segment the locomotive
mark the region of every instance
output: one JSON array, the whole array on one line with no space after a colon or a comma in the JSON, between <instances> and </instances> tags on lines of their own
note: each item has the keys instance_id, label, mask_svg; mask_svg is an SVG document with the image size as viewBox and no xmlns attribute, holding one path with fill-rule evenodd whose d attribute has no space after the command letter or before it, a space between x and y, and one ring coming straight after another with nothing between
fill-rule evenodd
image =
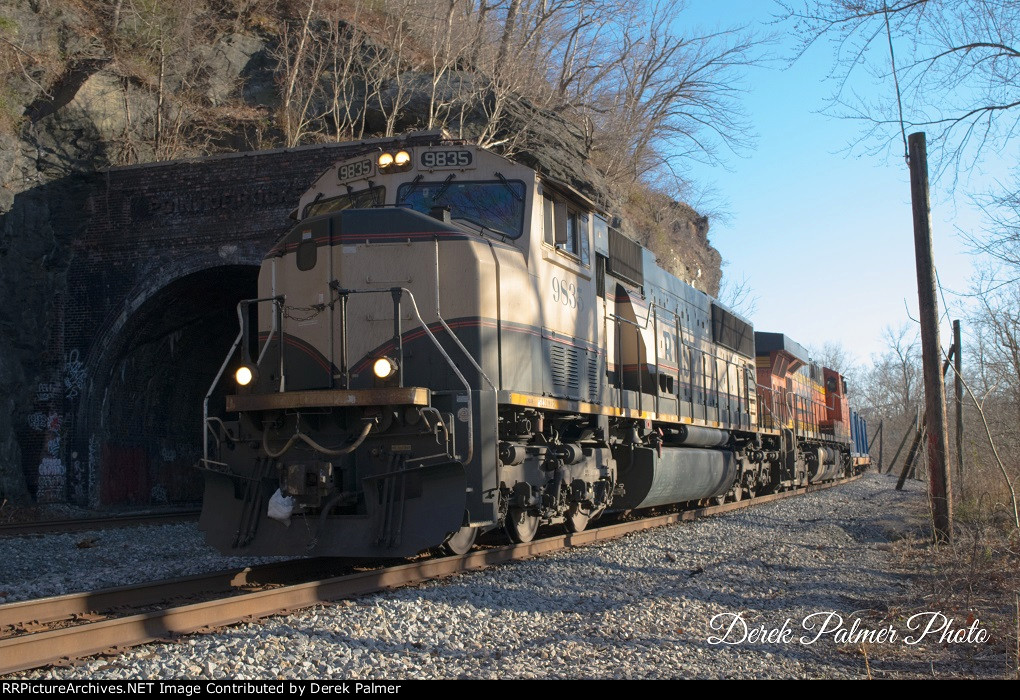
<instances>
[{"instance_id":1,"label":"locomotive","mask_svg":"<svg viewBox=\"0 0 1020 700\"><path fill-rule=\"evenodd\" d=\"M750 321L659 267L653 254L621 232L606 210L569 184L463 140L428 134L369 142L320 176L300 198L292 226L267 254L261 266L257 295L237 307L240 331L205 399L202 430L205 491L200 525L209 543L227 554L404 557L441 546L449 553L465 553L481 533L502 529L516 542L530 542L541 525L559 525L576 533L603 514L688 502L736 500L842 477L868 462L864 421L849 409L844 377L811 361L806 350L782 334L754 332Z\"/></svg>"}]
</instances>

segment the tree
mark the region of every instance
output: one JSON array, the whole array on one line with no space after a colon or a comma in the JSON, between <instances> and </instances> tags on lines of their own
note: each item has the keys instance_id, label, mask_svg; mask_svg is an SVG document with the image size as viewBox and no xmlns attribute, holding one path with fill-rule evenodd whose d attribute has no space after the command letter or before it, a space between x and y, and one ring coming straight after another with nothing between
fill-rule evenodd
<instances>
[{"instance_id":1,"label":"tree","mask_svg":"<svg viewBox=\"0 0 1020 700\"><path fill-rule=\"evenodd\" d=\"M757 310L757 305L759 298L754 292L746 275L742 276L739 280L723 276L719 291L718 299L725 305L737 313L749 318L752 318Z\"/></svg>"},{"instance_id":2,"label":"tree","mask_svg":"<svg viewBox=\"0 0 1020 700\"><path fill-rule=\"evenodd\" d=\"M993 156L1013 168L1008 179L998 182L992 191L971 196L984 210L988 223L985 232L964 234L976 251L988 255L1001 266L992 274L982 273L975 279L969 326L977 331L969 345L963 379L975 409L965 433L980 458L968 461L968 472L980 472L993 462L1009 491L1013 519L1020 528L1015 499L1016 461L1010 458L1020 446L1017 427L1020 408L1020 287L1020 172L1015 168L1020 114L1020 4L1013 0L806 0L797 4L782 3L784 14L800 35L802 52L819 41L829 40L833 45L836 86L828 112L861 120L866 126L860 142L873 149L883 149L904 139L906 130L928 132L930 162L944 182L954 189ZM914 343L903 333L888 334L891 351L876 359L868 384L872 403L887 413L908 411L917 389ZM862 73L883 83L886 89L877 96L856 88ZM993 493L992 487L973 489L973 473L968 474L968 495ZM972 440L977 433L989 438L983 449Z\"/></svg>"},{"instance_id":3,"label":"tree","mask_svg":"<svg viewBox=\"0 0 1020 700\"><path fill-rule=\"evenodd\" d=\"M973 330L964 385L968 397L963 406L976 409L965 413L965 432L964 449L968 453L965 477L967 483L965 491L969 496L990 496L994 507L1008 499L1007 510L1015 527L1020 529L1016 494L1020 473L1020 378L1020 288L1014 283L1002 284L996 270L987 267L979 273L973 283L972 293L978 303L972 308L968 324Z\"/></svg>"},{"instance_id":4,"label":"tree","mask_svg":"<svg viewBox=\"0 0 1020 700\"><path fill-rule=\"evenodd\" d=\"M858 391L857 383L861 372L861 368L856 358L851 351L839 342L826 341L821 348L809 348L813 359L825 367L835 370L846 379L851 391L855 396Z\"/></svg>"},{"instance_id":5,"label":"tree","mask_svg":"<svg viewBox=\"0 0 1020 700\"><path fill-rule=\"evenodd\" d=\"M1020 94L1016 90L1016 78L1020 69L1020 5L1012 0L809 0L796 4L780 1L784 16L801 38L800 54L819 41L827 40L833 45L836 86L828 111L833 114L859 119L865 124L865 140L873 146L887 146L901 139L901 106L904 129L929 131L930 160L938 173L947 173L953 183L991 149L999 153L1014 141L1020 108ZM886 89L877 96L857 88L857 78L880 81Z\"/></svg>"},{"instance_id":6,"label":"tree","mask_svg":"<svg viewBox=\"0 0 1020 700\"><path fill-rule=\"evenodd\" d=\"M916 328L903 323L899 328L887 327L883 330L883 337L887 345L887 350L872 359L872 366L861 378L863 403L869 417L892 421L897 425L907 419L912 420L920 398L918 394L922 381L919 341Z\"/></svg>"},{"instance_id":7,"label":"tree","mask_svg":"<svg viewBox=\"0 0 1020 700\"><path fill-rule=\"evenodd\" d=\"M275 53L282 70L280 77L281 102L279 119L287 147L292 147L301 143L303 135L310 129L316 115L311 111L323 73L328 65L326 49L313 33L312 21L316 0L309 0L301 17L295 21L283 22L279 45Z\"/></svg>"},{"instance_id":8,"label":"tree","mask_svg":"<svg viewBox=\"0 0 1020 700\"><path fill-rule=\"evenodd\" d=\"M680 0L656 0L649 6L634 9L617 28L619 61L608 74L601 102L591 109L598 132L595 149L602 151L602 166L611 180L636 181L675 162L690 159L718 163L721 149L738 150L748 145L748 129L736 100L740 90L740 72L755 63L756 39L740 29L701 35L684 36L674 33L671 20L684 8Z\"/></svg>"},{"instance_id":9,"label":"tree","mask_svg":"<svg viewBox=\"0 0 1020 700\"><path fill-rule=\"evenodd\" d=\"M971 315L970 321L980 342L980 351L978 355L979 381L976 387L985 395L993 394L999 398L999 413L1009 422L1011 437L1020 437L1020 285L1000 283L995 271L986 269L979 274L973 284L973 296L978 303Z\"/></svg>"}]
</instances>

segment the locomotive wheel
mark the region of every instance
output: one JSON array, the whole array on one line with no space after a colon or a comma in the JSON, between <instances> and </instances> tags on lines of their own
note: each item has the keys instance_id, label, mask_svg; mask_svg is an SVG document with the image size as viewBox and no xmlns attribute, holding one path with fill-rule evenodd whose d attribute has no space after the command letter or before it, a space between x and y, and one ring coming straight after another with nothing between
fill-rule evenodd
<instances>
[{"instance_id":1,"label":"locomotive wheel","mask_svg":"<svg viewBox=\"0 0 1020 700\"><path fill-rule=\"evenodd\" d=\"M578 533L584 531L588 524L592 514L591 509L578 504L573 504L566 514L565 527L568 533Z\"/></svg>"},{"instance_id":2,"label":"locomotive wheel","mask_svg":"<svg viewBox=\"0 0 1020 700\"><path fill-rule=\"evenodd\" d=\"M512 541L516 543L526 543L533 540L539 526L539 517L530 513L525 509L511 509L508 513L505 519L505 528Z\"/></svg>"},{"instance_id":3,"label":"locomotive wheel","mask_svg":"<svg viewBox=\"0 0 1020 700\"><path fill-rule=\"evenodd\" d=\"M478 528L473 527L463 526L455 533L442 545L447 554L454 555L462 555L467 553L472 547L476 539L478 532Z\"/></svg>"},{"instance_id":4,"label":"locomotive wheel","mask_svg":"<svg viewBox=\"0 0 1020 700\"><path fill-rule=\"evenodd\" d=\"M757 481L756 477L752 475L746 481L746 483L743 488L744 495L749 499L755 498L757 494Z\"/></svg>"}]
</instances>

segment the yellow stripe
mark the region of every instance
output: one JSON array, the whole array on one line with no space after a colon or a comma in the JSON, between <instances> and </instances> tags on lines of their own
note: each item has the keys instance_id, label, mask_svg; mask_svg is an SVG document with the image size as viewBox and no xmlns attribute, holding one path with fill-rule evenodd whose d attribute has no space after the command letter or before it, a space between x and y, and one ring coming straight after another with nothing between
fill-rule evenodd
<instances>
[{"instance_id":1,"label":"yellow stripe","mask_svg":"<svg viewBox=\"0 0 1020 700\"><path fill-rule=\"evenodd\" d=\"M520 393L511 393L509 399L510 404L524 406L561 411L605 415L616 417L633 418L720 428L726 428L730 427L721 422L695 419L689 417L672 414L656 414L655 412L609 406L601 406L584 402L566 400ZM738 426L732 426L736 429L742 429Z\"/></svg>"}]
</instances>

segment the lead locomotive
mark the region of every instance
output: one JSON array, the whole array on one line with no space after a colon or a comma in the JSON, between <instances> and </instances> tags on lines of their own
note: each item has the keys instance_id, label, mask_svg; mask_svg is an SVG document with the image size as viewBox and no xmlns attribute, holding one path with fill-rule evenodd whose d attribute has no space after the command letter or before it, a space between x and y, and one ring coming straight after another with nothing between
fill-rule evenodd
<instances>
[{"instance_id":1,"label":"lead locomotive","mask_svg":"<svg viewBox=\"0 0 1020 700\"><path fill-rule=\"evenodd\" d=\"M605 211L571 187L467 142L437 137L365 143L363 152L332 167L301 197L293 226L268 254L260 270L258 298L238 305L241 330L214 385L231 384L221 416L203 415L206 489L201 524L210 542L225 553L386 557L409 556L442 544L449 552L465 552L479 533L503 527L515 541L530 541L540 525L561 523L570 531L582 530L602 513L708 499L736 499L848 475L867 460L863 421L849 411L842 376L810 362L804 349L781 334L756 334L749 322L659 267L652 253L618 231Z\"/></svg>"}]
</instances>

